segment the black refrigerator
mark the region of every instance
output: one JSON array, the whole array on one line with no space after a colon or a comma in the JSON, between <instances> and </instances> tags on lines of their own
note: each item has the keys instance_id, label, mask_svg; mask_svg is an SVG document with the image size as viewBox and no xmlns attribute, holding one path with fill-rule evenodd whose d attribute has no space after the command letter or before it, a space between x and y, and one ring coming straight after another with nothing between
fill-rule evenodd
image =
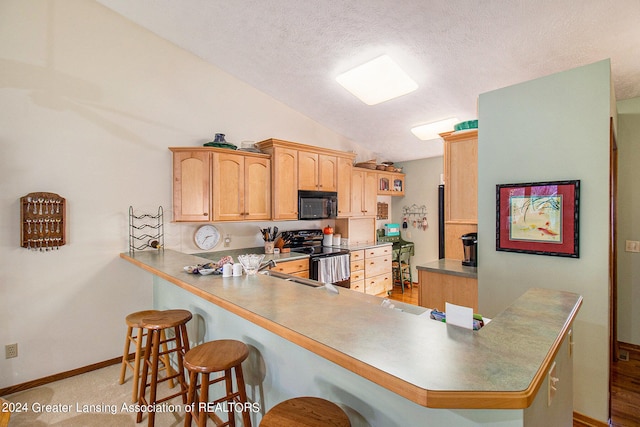
<instances>
[{"instance_id":1,"label":"black refrigerator","mask_svg":"<svg viewBox=\"0 0 640 427\"><path fill-rule=\"evenodd\" d=\"M439 259L445 259L445 230L444 199L445 195L444 190L444 185L440 184L438 187L438 221L439 255Z\"/></svg>"}]
</instances>

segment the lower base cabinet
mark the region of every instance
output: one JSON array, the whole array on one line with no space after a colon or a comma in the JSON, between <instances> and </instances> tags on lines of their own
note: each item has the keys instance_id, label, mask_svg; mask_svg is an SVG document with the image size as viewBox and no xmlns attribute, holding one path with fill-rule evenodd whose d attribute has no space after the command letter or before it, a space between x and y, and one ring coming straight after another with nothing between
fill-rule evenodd
<instances>
[{"instance_id":1,"label":"lower base cabinet","mask_svg":"<svg viewBox=\"0 0 640 427\"><path fill-rule=\"evenodd\" d=\"M441 311L445 311L445 303L449 303L473 308L475 314L478 312L478 292L477 279L450 274L436 273L424 270L419 270L419 305L425 307Z\"/></svg>"},{"instance_id":2,"label":"lower base cabinet","mask_svg":"<svg viewBox=\"0 0 640 427\"><path fill-rule=\"evenodd\" d=\"M386 246L375 247L364 250L364 261L365 267L364 274L365 278L364 291L366 294L377 295L390 291L393 285L392 280L392 245L384 245Z\"/></svg>"},{"instance_id":3,"label":"lower base cabinet","mask_svg":"<svg viewBox=\"0 0 640 427\"><path fill-rule=\"evenodd\" d=\"M364 250L358 250L350 252L350 268L351 272L350 281L350 289L360 292L365 292L365 269Z\"/></svg>"},{"instance_id":4,"label":"lower base cabinet","mask_svg":"<svg viewBox=\"0 0 640 427\"><path fill-rule=\"evenodd\" d=\"M309 261L308 257L303 259L282 262L278 262L271 270L304 278L309 278Z\"/></svg>"}]
</instances>

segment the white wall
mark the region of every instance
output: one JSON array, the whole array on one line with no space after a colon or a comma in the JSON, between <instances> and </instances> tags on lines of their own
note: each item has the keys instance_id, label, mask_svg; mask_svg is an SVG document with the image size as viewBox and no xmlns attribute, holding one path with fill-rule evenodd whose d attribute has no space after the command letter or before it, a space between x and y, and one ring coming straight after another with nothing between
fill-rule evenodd
<instances>
[{"instance_id":1,"label":"white wall","mask_svg":"<svg viewBox=\"0 0 640 427\"><path fill-rule=\"evenodd\" d=\"M640 346L640 253L625 252L625 240L631 240L640 241L640 224L637 220L640 209L640 195L637 184L638 180L638 164L640 164L640 97L618 102L618 128L617 139L619 164L618 207L618 340Z\"/></svg>"},{"instance_id":2,"label":"white wall","mask_svg":"<svg viewBox=\"0 0 640 427\"><path fill-rule=\"evenodd\" d=\"M440 182L440 177L443 172L443 157L434 157L401 163L396 166L403 166L403 171L406 175L405 180L405 197L394 197L392 209L393 221L402 225L402 210L404 206L411 207L414 203L418 206L425 205L427 210L428 228L424 230L420 228L414 228L410 220L407 229L401 229L401 236L405 240L414 242L415 255L411 258L412 272L412 280L418 283L418 277L416 266L438 259L438 186Z\"/></svg>"},{"instance_id":3,"label":"white wall","mask_svg":"<svg viewBox=\"0 0 640 427\"><path fill-rule=\"evenodd\" d=\"M228 142L257 141L272 137L344 150L356 150L360 159L372 158L370 152L177 47L136 26L97 3L78 0L2 0L0 10L0 213L0 344L19 343L19 358L6 360L0 357L0 388L16 384L120 356L125 332L124 317L130 312L151 307L151 283L148 275L118 258L127 248L128 207L132 205L140 212L155 212L160 204L165 208L166 247L189 252L197 251L191 240L196 224L171 224L171 155L168 146L196 146L211 140L216 132L226 133ZM20 197L38 191L56 192L67 199L68 244L56 252L36 253L20 248ZM222 232L232 234L232 248L259 243L256 223L221 225Z\"/></svg>"},{"instance_id":4,"label":"white wall","mask_svg":"<svg viewBox=\"0 0 640 427\"><path fill-rule=\"evenodd\" d=\"M575 343L574 410L601 421L608 419L609 320L608 305L609 172L610 64L607 60L576 69L479 95L479 179L478 202L479 238L479 309L492 317L530 287L545 287L575 292L584 296L584 303L574 325ZM580 259L574 259L495 251L495 186L500 184L561 180L580 179Z\"/></svg>"}]
</instances>

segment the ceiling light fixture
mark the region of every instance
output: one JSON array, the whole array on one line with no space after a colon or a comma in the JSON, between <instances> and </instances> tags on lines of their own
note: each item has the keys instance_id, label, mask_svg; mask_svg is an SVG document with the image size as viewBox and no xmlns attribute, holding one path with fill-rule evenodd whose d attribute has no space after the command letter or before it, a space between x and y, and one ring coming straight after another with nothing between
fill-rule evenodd
<instances>
[{"instance_id":1,"label":"ceiling light fixture","mask_svg":"<svg viewBox=\"0 0 640 427\"><path fill-rule=\"evenodd\" d=\"M426 124L415 127L411 129L411 132L417 137L422 140L430 140L439 138L439 134L443 132L450 131L454 130L454 125L460 121L456 117L447 119Z\"/></svg>"},{"instance_id":2,"label":"ceiling light fixture","mask_svg":"<svg viewBox=\"0 0 640 427\"><path fill-rule=\"evenodd\" d=\"M417 83L413 80L387 55L383 55L368 62L354 68L336 77L337 82L367 105L373 105L410 93L418 88Z\"/></svg>"}]
</instances>

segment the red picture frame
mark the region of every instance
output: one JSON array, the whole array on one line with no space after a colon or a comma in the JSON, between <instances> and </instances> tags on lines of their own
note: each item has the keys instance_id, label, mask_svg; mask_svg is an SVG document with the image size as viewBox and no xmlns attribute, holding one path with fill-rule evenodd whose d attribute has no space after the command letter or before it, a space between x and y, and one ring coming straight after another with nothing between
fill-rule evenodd
<instances>
[{"instance_id":1,"label":"red picture frame","mask_svg":"<svg viewBox=\"0 0 640 427\"><path fill-rule=\"evenodd\" d=\"M496 185L496 250L501 251L565 257L579 258L579 198L580 180L514 184L506 184Z\"/></svg>"}]
</instances>

